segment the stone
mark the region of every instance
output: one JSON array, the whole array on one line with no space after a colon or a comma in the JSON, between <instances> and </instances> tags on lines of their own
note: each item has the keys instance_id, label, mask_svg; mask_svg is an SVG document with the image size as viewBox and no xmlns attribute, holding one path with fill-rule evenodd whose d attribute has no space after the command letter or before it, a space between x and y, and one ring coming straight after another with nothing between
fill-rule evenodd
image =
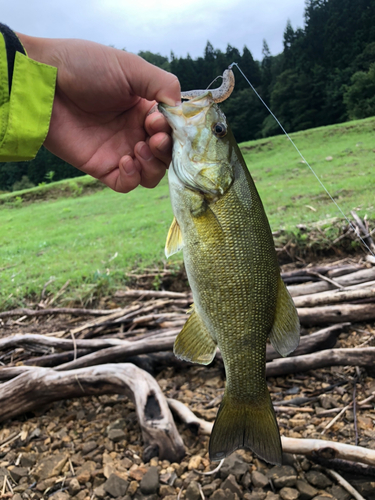
<instances>
[{"instance_id":1,"label":"stone","mask_svg":"<svg viewBox=\"0 0 375 500\"><path fill-rule=\"evenodd\" d=\"M43 480L60 474L62 470L68 459L68 455L64 454L58 454L54 455L49 455L44 458L37 464L31 474L38 480Z\"/></svg>"},{"instance_id":2,"label":"stone","mask_svg":"<svg viewBox=\"0 0 375 500\"><path fill-rule=\"evenodd\" d=\"M9 471L10 475L17 484L22 477L26 477L29 475L28 470L28 469L24 467L19 467L15 466L9 469Z\"/></svg>"},{"instance_id":3,"label":"stone","mask_svg":"<svg viewBox=\"0 0 375 500\"><path fill-rule=\"evenodd\" d=\"M242 486L246 489L250 489L249 488L251 485L251 475L249 471L245 473L242 478L241 481Z\"/></svg>"},{"instance_id":4,"label":"stone","mask_svg":"<svg viewBox=\"0 0 375 500\"><path fill-rule=\"evenodd\" d=\"M273 491L268 491L266 496L266 500L280 500L280 496L278 494L271 492Z\"/></svg>"},{"instance_id":5,"label":"stone","mask_svg":"<svg viewBox=\"0 0 375 500\"><path fill-rule=\"evenodd\" d=\"M199 455L195 455L190 458L188 465L188 470L193 470L198 468L201 463L202 459L203 458Z\"/></svg>"},{"instance_id":6,"label":"stone","mask_svg":"<svg viewBox=\"0 0 375 500\"><path fill-rule=\"evenodd\" d=\"M300 495L299 491L297 489L288 487L283 487L279 492L279 494L282 499L283 500L298 500L298 499Z\"/></svg>"},{"instance_id":7,"label":"stone","mask_svg":"<svg viewBox=\"0 0 375 500\"><path fill-rule=\"evenodd\" d=\"M214 482L207 484L202 487L202 490L205 497L210 497L217 488L217 484L216 486Z\"/></svg>"},{"instance_id":8,"label":"stone","mask_svg":"<svg viewBox=\"0 0 375 500\"><path fill-rule=\"evenodd\" d=\"M126 426L126 420L122 418L120 418L109 424L106 429L107 435L111 430L116 429L124 429Z\"/></svg>"},{"instance_id":9,"label":"stone","mask_svg":"<svg viewBox=\"0 0 375 500\"><path fill-rule=\"evenodd\" d=\"M332 485L332 481L326 476L322 473L318 471L314 470L309 470L305 475L306 478L309 483L313 486L319 489L324 489L327 487Z\"/></svg>"},{"instance_id":10,"label":"stone","mask_svg":"<svg viewBox=\"0 0 375 500\"><path fill-rule=\"evenodd\" d=\"M106 497L107 495L106 489L105 491L103 484L99 486L94 489L94 491L95 497L101 499Z\"/></svg>"},{"instance_id":11,"label":"stone","mask_svg":"<svg viewBox=\"0 0 375 500\"><path fill-rule=\"evenodd\" d=\"M97 442L95 441L88 441L82 445L82 454L85 455L86 455L97 448L98 446Z\"/></svg>"},{"instance_id":12,"label":"stone","mask_svg":"<svg viewBox=\"0 0 375 500\"><path fill-rule=\"evenodd\" d=\"M199 486L197 482L195 481L191 481L187 488L185 492L185 498L188 500L200 500L201 498Z\"/></svg>"},{"instance_id":13,"label":"stone","mask_svg":"<svg viewBox=\"0 0 375 500\"><path fill-rule=\"evenodd\" d=\"M314 496L314 500L334 500L332 496L327 493L328 494L324 494L318 495L315 497Z\"/></svg>"},{"instance_id":14,"label":"stone","mask_svg":"<svg viewBox=\"0 0 375 500\"><path fill-rule=\"evenodd\" d=\"M265 487L269 485L269 480L265 475L258 471L253 471L251 475L252 484L256 487L264 488Z\"/></svg>"},{"instance_id":15,"label":"stone","mask_svg":"<svg viewBox=\"0 0 375 500\"><path fill-rule=\"evenodd\" d=\"M76 470L76 477L78 481L80 484L84 484L89 481L90 481L92 474L96 468L96 463L92 461L86 461L85 463Z\"/></svg>"},{"instance_id":16,"label":"stone","mask_svg":"<svg viewBox=\"0 0 375 500\"><path fill-rule=\"evenodd\" d=\"M148 470L143 477L140 483L140 489L143 494L148 495L153 494L157 492L159 487L159 475L158 470L156 466L151 466Z\"/></svg>"},{"instance_id":17,"label":"stone","mask_svg":"<svg viewBox=\"0 0 375 500\"><path fill-rule=\"evenodd\" d=\"M223 464L220 470L220 476L223 480L230 474L236 475L236 478L245 474L249 470L249 466L244 460L241 455L237 454L238 453L234 453L225 459Z\"/></svg>"},{"instance_id":18,"label":"stone","mask_svg":"<svg viewBox=\"0 0 375 500\"><path fill-rule=\"evenodd\" d=\"M161 485L160 488L159 492L159 496L162 498L175 494L175 490L172 486L168 485Z\"/></svg>"},{"instance_id":19,"label":"stone","mask_svg":"<svg viewBox=\"0 0 375 500\"><path fill-rule=\"evenodd\" d=\"M119 476L115 474L111 474L107 481L103 485L104 490L110 495L115 498L120 496L124 496L127 491L130 483Z\"/></svg>"},{"instance_id":20,"label":"stone","mask_svg":"<svg viewBox=\"0 0 375 500\"><path fill-rule=\"evenodd\" d=\"M250 494L246 494L249 495L249 500L263 500L266 498L267 494L262 488L254 488L252 492Z\"/></svg>"},{"instance_id":21,"label":"stone","mask_svg":"<svg viewBox=\"0 0 375 500\"><path fill-rule=\"evenodd\" d=\"M242 490L238 484L234 475L230 474L223 482L221 486L221 487L224 491L228 489L233 493L236 493L240 498L242 495Z\"/></svg>"},{"instance_id":22,"label":"stone","mask_svg":"<svg viewBox=\"0 0 375 500\"><path fill-rule=\"evenodd\" d=\"M121 441L126 438L126 436L125 432L121 429L114 428L114 429L109 430L108 435L108 437L111 441L116 442L116 443Z\"/></svg>"},{"instance_id":23,"label":"stone","mask_svg":"<svg viewBox=\"0 0 375 500\"><path fill-rule=\"evenodd\" d=\"M228 500L227 495L226 497L226 493L223 489L219 488L221 489L217 489L210 498L210 500Z\"/></svg>"},{"instance_id":24,"label":"stone","mask_svg":"<svg viewBox=\"0 0 375 500\"><path fill-rule=\"evenodd\" d=\"M71 479L69 483L68 490L70 494L70 495L74 496L75 495L80 491L81 487L81 486L77 478L75 477Z\"/></svg>"},{"instance_id":25,"label":"stone","mask_svg":"<svg viewBox=\"0 0 375 500\"><path fill-rule=\"evenodd\" d=\"M332 488L328 488L327 491L337 500L350 500L351 496L345 489L338 485L333 485Z\"/></svg>"},{"instance_id":26,"label":"stone","mask_svg":"<svg viewBox=\"0 0 375 500\"><path fill-rule=\"evenodd\" d=\"M131 480L127 493L129 494L127 495L133 496L136 492L138 488L139 484L137 481L133 480L132 482Z\"/></svg>"},{"instance_id":27,"label":"stone","mask_svg":"<svg viewBox=\"0 0 375 500\"><path fill-rule=\"evenodd\" d=\"M89 497L89 493L87 489L83 490L81 490L74 498L74 500L87 500L91 497Z\"/></svg>"},{"instance_id":28,"label":"stone","mask_svg":"<svg viewBox=\"0 0 375 500\"><path fill-rule=\"evenodd\" d=\"M133 500L158 500L161 498L158 494L144 495L139 491L137 491L137 492L133 498ZM126 497L122 497L119 499L117 500L123 500L127 499L131 500L131 497L128 495L124 496ZM174 496L174 500L176 500L177 496L175 494ZM163 500L166 498L168 497L164 497Z\"/></svg>"},{"instance_id":29,"label":"stone","mask_svg":"<svg viewBox=\"0 0 375 500\"><path fill-rule=\"evenodd\" d=\"M39 491L43 492L48 489L52 488L55 484L55 477L51 477L37 483L36 488Z\"/></svg>"},{"instance_id":30,"label":"stone","mask_svg":"<svg viewBox=\"0 0 375 500\"><path fill-rule=\"evenodd\" d=\"M13 495L13 500L22 500L22 498L20 494L18 493L17 493Z\"/></svg>"},{"instance_id":31,"label":"stone","mask_svg":"<svg viewBox=\"0 0 375 500\"><path fill-rule=\"evenodd\" d=\"M68 493L60 491L59 491L49 496L50 499L55 500L68 500L70 499L70 495Z\"/></svg>"},{"instance_id":32,"label":"stone","mask_svg":"<svg viewBox=\"0 0 375 500\"><path fill-rule=\"evenodd\" d=\"M300 493L300 500L309 500L314 497L318 494L318 490L316 489L308 483L302 480L298 479L296 482L296 487Z\"/></svg>"},{"instance_id":33,"label":"stone","mask_svg":"<svg viewBox=\"0 0 375 500\"><path fill-rule=\"evenodd\" d=\"M287 466L275 466L267 472L267 477L272 480L273 484L276 488L280 489L284 487L291 487L295 486L297 478L297 474L294 468L291 466L285 465Z\"/></svg>"},{"instance_id":34,"label":"stone","mask_svg":"<svg viewBox=\"0 0 375 500\"><path fill-rule=\"evenodd\" d=\"M24 467L29 468L33 467L36 462L36 458L35 454L30 454L24 454L21 456L20 463L21 467Z\"/></svg>"}]
</instances>

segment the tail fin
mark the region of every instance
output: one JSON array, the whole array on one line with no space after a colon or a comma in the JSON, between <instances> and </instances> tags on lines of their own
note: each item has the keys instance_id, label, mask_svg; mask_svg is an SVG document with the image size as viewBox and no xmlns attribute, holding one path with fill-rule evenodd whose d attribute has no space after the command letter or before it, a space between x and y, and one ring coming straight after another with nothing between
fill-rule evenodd
<instances>
[{"instance_id":1,"label":"tail fin","mask_svg":"<svg viewBox=\"0 0 375 500\"><path fill-rule=\"evenodd\" d=\"M267 398L262 405L237 404L233 404L225 393L212 432L209 445L209 456L212 461L218 461L226 457L239 448L248 448L254 452L262 459L273 464L282 464L282 449L279 431L271 401L267 391Z\"/></svg>"}]
</instances>

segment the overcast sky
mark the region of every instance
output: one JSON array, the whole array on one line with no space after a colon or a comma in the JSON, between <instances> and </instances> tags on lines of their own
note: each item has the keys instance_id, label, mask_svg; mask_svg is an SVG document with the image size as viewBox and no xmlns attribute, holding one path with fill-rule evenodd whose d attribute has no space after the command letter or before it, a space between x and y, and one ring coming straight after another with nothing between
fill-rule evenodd
<instances>
[{"instance_id":1,"label":"overcast sky","mask_svg":"<svg viewBox=\"0 0 375 500\"><path fill-rule=\"evenodd\" d=\"M79 38L87 39L136 53L148 50L168 57L173 50L175 55L185 57L189 53L193 59L203 55L207 40L211 42L215 49L225 50L228 43L242 51L244 44L248 47L255 59L261 60L263 39L267 41L272 54L276 55L282 51L283 34L288 18L294 28L303 27L304 0L123 0L3 0L0 11L0 21L6 24L13 29L33 36L48 37Z\"/></svg>"}]
</instances>

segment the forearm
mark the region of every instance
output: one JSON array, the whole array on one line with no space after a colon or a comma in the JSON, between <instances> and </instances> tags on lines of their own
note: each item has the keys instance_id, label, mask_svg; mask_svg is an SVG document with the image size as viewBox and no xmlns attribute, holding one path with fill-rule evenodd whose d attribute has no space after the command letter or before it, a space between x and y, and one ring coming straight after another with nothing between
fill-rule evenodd
<instances>
[{"instance_id":1,"label":"forearm","mask_svg":"<svg viewBox=\"0 0 375 500\"><path fill-rule=\"evenodd\" d=\"M55 68L42 64L38 60L27 57L24 50L16 35L7 26L2 26L0 38L0 74L4 75L1 81L0 104L0 161L18 161L30 159L34 157L47 135L51 113L55 87L56 72Z\"/></svg>"}]
</instances>

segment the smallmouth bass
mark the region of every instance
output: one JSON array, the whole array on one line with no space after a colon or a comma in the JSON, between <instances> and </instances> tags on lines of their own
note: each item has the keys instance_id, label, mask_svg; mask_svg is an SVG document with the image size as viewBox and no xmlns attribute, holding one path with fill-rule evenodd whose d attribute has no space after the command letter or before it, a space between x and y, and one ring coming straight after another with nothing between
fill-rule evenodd
<instances>
[{"instance_id":1,"label":"smallmouth bass","mask_svg":"<svg viewBox=\"0 0 375 500\"><path fill-rule=\"evenodd\" d=\"M218 345L223 358L227 381L224 396L216 418L209 444L210 460L221 460L239 448L249 448L268 463L280 464L282 455L280 435L265 378L265 358L267 337L281 355L286 356L297 347L299 340L299 321L294 304L281 278L271 231L260 197L224 115L214 101L211 91L207 91L176 107L159 104L159 109L167 119L173 131L173 157L169 172L170 196L175 217L168 234L166 246L167 257L182 249L187 274L194 298L193 311L174 343L174 352L178 358L206 365L212 362Z\"/></svg>"}]
</instances>

